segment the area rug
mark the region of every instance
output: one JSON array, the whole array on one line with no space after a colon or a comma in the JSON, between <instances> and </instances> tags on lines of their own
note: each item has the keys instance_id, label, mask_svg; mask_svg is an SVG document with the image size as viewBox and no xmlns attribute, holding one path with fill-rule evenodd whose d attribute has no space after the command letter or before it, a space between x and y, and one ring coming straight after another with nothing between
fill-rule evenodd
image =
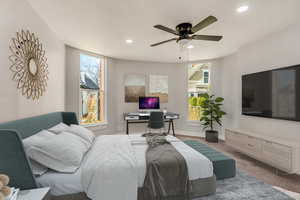
<instances>
[{"instance_id":1,"label":"area rug","mask_svg":"<svg viewBox=\"0 0 300 200\"><path fill-rule=\"evenodd\" d=\"M279 187L275 186L272 187L282 192L295 199L296 200L300 200L300 193L293 192Z\"/></svg>"},{"instance_id":2,"label":"area rug","mask_svg":"<svg viewBox=\"0 0 300 200\"><path fill-rule=\"evenodd\" d=\"M295 199L288 196L280 191L273 188L272 186L261 181L252 176L247 175L246 173L239 170L237 170L236 177L228 179L222 180L217 181L217 190L215 195L208 196L194 199L195 200L293 200Z\"/></svg>"}]
</instances>

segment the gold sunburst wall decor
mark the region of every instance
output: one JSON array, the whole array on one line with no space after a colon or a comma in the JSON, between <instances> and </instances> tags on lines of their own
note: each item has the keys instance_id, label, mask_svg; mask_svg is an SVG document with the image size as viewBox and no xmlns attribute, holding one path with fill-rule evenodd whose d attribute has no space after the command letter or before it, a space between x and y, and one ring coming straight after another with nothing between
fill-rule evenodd
<instances>
[{"instance_id":1,"label":"gold sunburst wall decor","mask_svg":"<svg viewBox=\"0 0 300 200\"><path fill-rule=\"evenodd\" d=\"M21 32L16 32L16 37L11 39L11 42L9 47L12 54L9 58L11 62L10 70L14 73L13 76L13 80L17 81L17 88L21 90L22 94L23 95L30 99L30 98L34 100L39 99L40 95L41 97L45 91L47 86L48 74L49 74L48 70L47 59L45 56L45 51L43 47L38 38L34 34L27 30L27 31L22 30Z\"/></svg>"}]
</instances>

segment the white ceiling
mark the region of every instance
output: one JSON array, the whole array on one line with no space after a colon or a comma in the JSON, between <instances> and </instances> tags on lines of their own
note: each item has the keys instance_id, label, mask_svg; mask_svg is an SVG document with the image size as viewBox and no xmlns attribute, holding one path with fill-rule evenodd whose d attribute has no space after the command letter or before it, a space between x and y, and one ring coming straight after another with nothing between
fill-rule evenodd
<instances>
[{"instance_id":1,"label":"white ceiling","mask_svg":"<svg viewBox=\"0 0 300 200\"><path fill-rule=\"evenodd\" d=\"M300 0L187 0L76 0L28 0L32 6L60 38L67 44L82 49L112 57L125 59L166 62L177 62L180 54L179 46L174 42L169 43L156 47L151 47L148 45L164 40L172 38L174 35L153 28L153 25L160 24L173 28L179 23L186 22L197 23L204 18L210 15L215 16L220 20L207 28L197 33L200 34L209 34L224 35L222 42L191 41L196 48L189 50L189 60L211 59L224 56L232 53L242 46L250 42L282 29L300 20ZM240 14L236 13L236 8L245 4L249 5L248 12ZM125 39L131 39L135 42L129 45L125 43Z\"/></svg>"}]
</instances>

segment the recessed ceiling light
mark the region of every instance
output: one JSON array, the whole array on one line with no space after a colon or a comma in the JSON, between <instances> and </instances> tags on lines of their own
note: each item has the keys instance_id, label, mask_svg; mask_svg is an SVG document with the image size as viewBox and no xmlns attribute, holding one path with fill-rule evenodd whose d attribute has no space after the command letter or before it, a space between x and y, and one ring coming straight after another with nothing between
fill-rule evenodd
<instances>
[{"instance_id":1,"label":"recessed ceiling light","mask_svg":"<svg viewBox=\"0 0 300 200\"><path fill-rule=\"evenodd\" d=\"M129 44L133 43L133 40L129 39L128 40L127 38L126 43Z\"/></svg>"},{"instance_id":2,"label":"recessed ceiling light","mask_svg":"<svg viewBox=\"0 0 300 200\"><path fill-rule=\"evenodd\" d=\"M188 49L191 49L195 47L192 45L187 46Z\"/></svg>"},{"instance_id":3,"label":"recessed ceiling light","mask_svg":"<svg viewBox=\"0 0 300 200\"><path fill-rule=\"evenodd\" d=\"M241 6L237 8L237 12L240 13L246 12L249 8L249 6L245 5L243 6Z\"/></svg>"}]
</instances>

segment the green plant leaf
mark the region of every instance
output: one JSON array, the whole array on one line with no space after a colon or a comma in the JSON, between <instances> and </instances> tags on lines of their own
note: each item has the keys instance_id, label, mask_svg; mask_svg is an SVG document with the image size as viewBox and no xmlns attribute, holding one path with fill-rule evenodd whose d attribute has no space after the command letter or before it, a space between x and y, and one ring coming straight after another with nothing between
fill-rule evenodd
<instances>
[{"instance_id":1,"label":"green plant leaf","mask_svg":"<svg viewBox=\"0 0 300 200\"><path fill-rule=\"evenodd\" d=\"M220 97L217 97L215 100L215 102L219 103L220 102L224 101L224 98Z\"/></svg>"},{"instance_id":2,"label":"green plant leaf","mask_svg":"<svg viewBox=\"0 0 300 200\"><path fill-rule=\"evenodd\" d=\"M206 122L201 125L207 126L211 123L208 121L206 121Z\"/></svg>"},{"instance_id":3,"label":"green plant leaf","mask_svg":"<svg viewBox=\"0 0 300 200\"><path fill-rule=\"evenodd\" d=\"M197 97L192 97L191 101L190 99L190 104L193 106L197 106Z\"/></svg>"},{"instance_id":4,"label":"green plant leaf","mask_svg":"<svg viewBox=\"0 0 300 200\"><path fill-rule=\"evenodd\" d=\"M204 99L209 99L209 97L208 93L203 93L205 94L201 94L200 96L206 98Z\"/></svg>"},{"instance_id":5,"label":"green plant leaf","mask_svg":"<svg viewBox=\"0 0 300 200\"><path fill-rule=\"evenodd\" d=\"M221 115L226 115L226 112L222 111L220 111Z\"/></svg>"},{"instance_id":6,"label":"green plant leaf","mask_svg":"<svg viewBox=\"0 0 300 200\"><path fill-rule=\"evenodd\" d=\"M211 113L211 111L210 110L206 110L202 113L204 116L212 114Z\"/></svg>"},{"instance_id":7,"label":"green plant leaf","mask_svg":"<svg viewBox=\"0 0 300 200\"><path fill-rule=\"evenodd\" d=\"M220 120L216 120L217 123L221 126L222 126L222 124Z\"/></svg>"},{"instance_id":8,"label":"green plant leaf","mask_svg":"<svg viewBox=\"0 0 300 200\"><path fill-rule=\"evenodd\" d=\"M200 121L205 121L209 120L208 117L204 116L200 118Z\"/></svg>"},{"instance_id":9,"label":"green plant leaf","mask_svg":"<svg viewBox=\"0 0 300 200\"><path fill-rule=\"evenodd\" d=\"M203 129L204 130L209 128L211 126L204 126Z\"/></svg>"}]
</instances>

